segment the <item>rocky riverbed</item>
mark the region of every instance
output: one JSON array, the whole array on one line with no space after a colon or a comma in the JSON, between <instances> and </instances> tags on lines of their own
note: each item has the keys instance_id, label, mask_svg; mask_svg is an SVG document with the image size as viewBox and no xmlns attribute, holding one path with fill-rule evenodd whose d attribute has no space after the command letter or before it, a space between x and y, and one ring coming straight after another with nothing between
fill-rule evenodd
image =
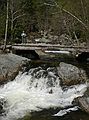
<instances>
[{"instance_id":1,"label":"rocky riverbed","mask_svg":"<svg viewBox=\"0 0 89 120\"><path fill-rule=\"evenodd\" d=\"M45 66L43 67L38 67L34 69L31 69L31 71L27 72L28 73L23 74L21 80L22 78L26 81L23 82L27 82L29 77L33 76L32 79L32 80L34 79L33 83L35 82L39 82L39 84L38 83L33 87L37 87L39 88L41 86L37 86L42 84L40 83L41 79L41 78L47 80L47 84L46 85L51 88L52 87L56 84L59 84L60 82L61 87L65 90L64 88L70 89L72 90L71 86L76 85L80 85L82 84L88 83L88 78L88 77L85 70L81 68L71 64L63 62L59 62L59 64L57 64L57 66L46 68ZM1 84L8 81L13 80L19 72L21 69L22 71L25 65L26 67L29 62L30 64L30 60L26 58L22 57L9 53L7 54L0 54L0 84ZM75 99L74 106L75 104L78 105L83 111L87 111L85 112L89 113L89 97L88 92L89 90L87 89L84 96L81 97L81 96ZM49 89L48 92L49 95L54 93L52 89ZM19 84L20 83L20 81L23 86L22 81L19 80ZM15 79L18 84L17 79L19 78ZM20 94L18 93L12 93L15 94ZM29 68L31 67L29 64ZM1 105L0 107L1 107L0 109L2 109ZM77 87L75 90L75 92L77 88L78 89ZM18 92L22 92L22 89L21 91ZM29 72L31 73L29 75ZM7 86L9 84L8 82ZM88 84L87 84L87 88L88 86ZM30 75L31 75L32 76L28 76ZM12 97L11 99L13 100ZM2 100L1 103L2 105ZM59 78L59 82L58 80ZM65 93L67 93L66 91ZM17 99L16 97L15 99ZM40 81L37 81L38 80ZM13 95L12 96L13 98ZM2 110L1 111L2 113Z\"/></svg>"}]
</instances>

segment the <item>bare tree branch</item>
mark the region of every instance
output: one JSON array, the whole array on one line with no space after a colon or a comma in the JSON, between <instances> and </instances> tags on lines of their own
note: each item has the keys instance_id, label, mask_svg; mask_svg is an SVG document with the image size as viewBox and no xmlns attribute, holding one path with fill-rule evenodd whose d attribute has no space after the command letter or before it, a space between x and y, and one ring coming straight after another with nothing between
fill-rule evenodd
<instances>
[{"instance_id":1,"label":"bare tree branch","mask_svg":"<svg viewBox=\"0 0 89 120\"><path fill-rule=\"evenodd\" d=\"M26 15L27 14L24 14L16 16L13 20L13 22L17 19L21 17Z\"/></svg>"},{"instance_id":2,"label":"bare tree branch","mask_svg":"<svg viewBox=\"0 0 89 120\"><path fill-rule=\"evenodd\" d=\"M14 12L13 11L13 15L17 14L18 12L22 11L22 10L26 5L27 3L23 5L22 8L21 8L18 10Z\"/></svg>"},{"instance_id":3,"label":"bare tree branch","mask_svg":"<svg viewBox=\"0 0 89 120\"><path fill-rule=\"evenodd\" d=\"M82 22L84 21L81 20L73 14L65 9L62 9L62 10L70 15L74 18L79 22L88 30L88 26L86 26L86 24Z\"/></svg>"},{"instance_id":4,"label":"bare tree branch","mask_svg":"<svg viewBox=\"0 0 89 120\"><path fill-rule=\"evenodd\" d=\"M14 15L21 11L23 9L20 9L16 11L12 14Z\"/></svg>"},{"instance_id":5,"label":"bare tree branch","mask_svg":"<svg viewBox=\"0 0 89 120\"><path fill-rule=\"evenodd\" d=\"M70 15L74 18L80 23L83 25L86 30L88 30L88 26L81 20L76 16L67 10L63 8L60 7L57 3L56 1L55 4L55 5L50 4L46 3L43 4L54 7L58 7L59 8L64 12Z\"/></svg>"},{"instance_id":6,"label":"bare tree branch","mask_svg":"<svg viewBox=\"0 0 89 120\"><path fill-rule=\"evenodd\" d=\"M51 6L53 7L57 5L53 5L48 3L44 3L44 5Z\"/></svg>"}]
</instances>

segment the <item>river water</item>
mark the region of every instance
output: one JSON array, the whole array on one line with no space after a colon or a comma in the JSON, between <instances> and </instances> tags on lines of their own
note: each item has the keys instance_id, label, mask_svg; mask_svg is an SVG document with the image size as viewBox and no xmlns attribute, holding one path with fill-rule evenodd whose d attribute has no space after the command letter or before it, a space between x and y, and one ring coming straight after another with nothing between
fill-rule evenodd
<instances>
[{"instance_id":1,"label":"river water","mask_svg":"<svg viewBox=\"0 0 89 120\"><path fill-rule=\"evenodd\" d=\"M22 72L24 73L20 72L19 73L15 79L0 87L0 105L2 108L0 116L0 120L60 120L89 120L89 115L81 111L79 107L77 106L73 106L72 101L73 103L74 98L76 98L83 95L86 90L87 86L87 84L73 85L64 89L60 86L60 79L56 73L56 68L53 63L52 66L47 65L42 63L42 65L40 64L39 66L38 63L35 67L31 64L29 69L26 70L28 71ZM85 70L86 67L83 66Z\"/></svg>"}]
</instances>

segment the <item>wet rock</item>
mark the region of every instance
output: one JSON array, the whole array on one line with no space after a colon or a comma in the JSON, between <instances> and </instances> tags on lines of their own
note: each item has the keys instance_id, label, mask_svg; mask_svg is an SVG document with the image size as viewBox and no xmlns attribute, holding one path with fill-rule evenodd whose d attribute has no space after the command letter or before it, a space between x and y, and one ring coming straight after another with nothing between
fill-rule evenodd
<instances>
[{"instance_id":1,"label":"wet rock","mask_svg":"<svg viewBox=\"0 0 89 120\"><path fill-rule=\"evenodd\" d=\"M45 78L47 76L47 72L45 70L41 70L35 74L35 78L39 79L40 78Z\"/></svg>"},{"instance_id":2,"label":"wet rock","mask_svg":"<svg viewBox=\"0 0 89 120\"><path fill-rule=\"evenodd\" d=\"M56 69L58 69L58 73L59 77L61 80L61 84L64 85L74 85L79 83L83 83L84 82L88 80L86 79L88 79L86 74L85 71L73 65L62 62L58 65L60 66Z\"/></svg>"},{"instance_id":3,"label":"wet rock","mask_svg":"<svg viewBox=\"0 0 89 120\"><path fill-rule=\"evenodd\" d=\"M31 113L27 113L23 118L19 118L16 120L30 120L32 116Z\"/></svg>"},{"instance_id":4,"label":"wet rock","mask_svg":"<svg viewBox=\"0 0 89 120\"><path fill-rule=\"evenodd\" d=\"M74 104L78 105L81 109L81 110L86 112L89 113L89 98L87 98L83 96L84 97L79 97L74 100Z\"/></svg>"},{"instance_id":5,"label":"wet rock","mask_svg":"<svg viewBox=\"0 0 89 120\"><path fill-rule=\"evenodd\" d=\"M30 69L28 73L29 73L33 76L39 71L43 69L40 67L36 67L38 68L33 69L35 68Z\"/></svg>"},{"instance_id":6,"label":"wet rock","mask_svg":"<svg viewBox=\"0 0 89 120\"><path fill-rule=\"evenodd\" d=\"M52 94L53 92L52 88L49 92L49 94Z\"/></svg>"},{"instance_id":7,"label":"wet rock","mask_svg":"<svg viewBox=\"0 0 89 120\"><path fill-rule=\"evenodd\" d=\"M31 61L29 59L15 55L11 53L7 53L9 54L0 54L0 84L4 83L4 82L9 80L13 80L18 73L20 69L21 70L23 68L21 67L25 65L29 62L27 61Z\"/></svg>"},{"instance_id":8,"label":"wet rock","mask_svg":"<svg viewBox=\"0 0 89 120\"><path fill-rule=\"evenodd\" d=\"M0 98L0 116L5 113L4 106L6 106L6 100L4 98Z\"/></svg>"},{"instance_id":9,"label":"wet rock","mask_svg":"<svg viewBox=\"0 0 89 120\"><path fill-rule=\"evenodd\" d=\"M48 70L46 71L51 72L55 75L57 75L57 71L56 67L50 67L46 69Z\"/></svg>"}]
</instances>

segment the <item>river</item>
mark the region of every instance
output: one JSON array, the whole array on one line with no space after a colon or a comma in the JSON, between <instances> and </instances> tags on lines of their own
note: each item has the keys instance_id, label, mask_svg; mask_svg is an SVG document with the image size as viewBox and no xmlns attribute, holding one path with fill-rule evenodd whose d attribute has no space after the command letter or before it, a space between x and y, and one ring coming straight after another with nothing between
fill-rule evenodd
<instances>
[{"instance_id":1,"label":"river","mask_svg":"<svg viewBox=\"0 0 89 120\"><path fill-rule=\"evenodd\" d=\"M42 62L32 62L29 66L25 71L26 72L19 72L19 73L15 79L0 87L0 103L2 106L3 111L2 109L0 116L0 120L60 120L89 120L89 115L84 112L82 112L78 106L74 106L72 103L74 99L75 98L83 95L85 91L87 86L86 84L74 85L67 87L64 90L60 85L60 78L57 76L56 71L56 67L58 64L57 62L49 61L44 62L40 61ZM80 67L82 67L86 70L87 74L89 69L88 65L89 65L88 63L83 63L79 64L74 62L72 63L75 64ZM55 64L56 62L56 66Z\"/></svg>"}]
</instances>

